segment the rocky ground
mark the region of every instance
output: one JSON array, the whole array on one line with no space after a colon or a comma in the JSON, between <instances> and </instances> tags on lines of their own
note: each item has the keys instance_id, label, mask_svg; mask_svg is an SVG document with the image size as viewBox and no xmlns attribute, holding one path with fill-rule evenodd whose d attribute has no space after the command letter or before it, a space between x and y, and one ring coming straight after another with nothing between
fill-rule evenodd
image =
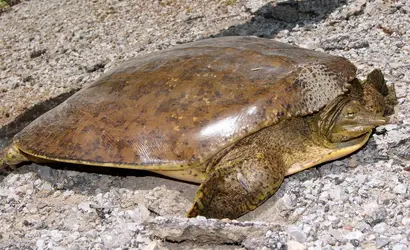
<instances>
[{"instance_id":1,"label":"rocky ground","mask_svg":"<svg viewBox=\"0 0 410 250\"><path fill-rule=\"evenodd\" d=\"M199 1L178 0L150 1L112 0L106 1L90 0L33 0L23 1L0 14L0 144L6 145L11 136L29 121L116 65L129 58L210 36L251 35L270 38L312 49L346 57L357 65L361 76L376 68L381 68L388 82L395 83L399 104L391 124L378 129L365 148L349 157L288 177L278 192L261 207L236 221L183 218L186 211L190 206L197 186L164 178L139 171L93 168L83 166L26 164L11 173L0 175L0 249L121 249L126 248L149 249L386 249L400 250L410 249L410 173L402 169L410 165L410 0L318 0L284 1L251 0Z\"/></svg>"}]
</instances>

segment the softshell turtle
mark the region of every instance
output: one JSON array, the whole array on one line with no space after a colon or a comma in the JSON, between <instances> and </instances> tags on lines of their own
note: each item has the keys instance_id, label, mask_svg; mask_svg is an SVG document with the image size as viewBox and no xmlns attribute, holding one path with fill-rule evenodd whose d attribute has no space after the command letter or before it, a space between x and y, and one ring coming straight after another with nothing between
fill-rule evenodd
<instances>
[{"instance_id":1,"label":"softshell turtle","mask_svg":"<svg viewBox=\"0 0 410 250\"><path fill-rule=\"evenodd\" d=\"M285 176L352 153L366 143L374 127L385 124L395 105L394 88L387 88L380 70L375 70L362 83L355 77L357 68L346 59L300 48L271 40L251 37L223 37L198 41L140 57L125 63L100 78L88 87L80 91L55 108L39 117L15 136L12 145L7 148L0 159L2 165L14 165L24 161L42 162L46 160L79 164L148 170L182 180L201 183L196 195L194 205L188 213L189 218L199 215L218 218L235 218L255 208L276 192Z\"/></svg>"}]
</instances>

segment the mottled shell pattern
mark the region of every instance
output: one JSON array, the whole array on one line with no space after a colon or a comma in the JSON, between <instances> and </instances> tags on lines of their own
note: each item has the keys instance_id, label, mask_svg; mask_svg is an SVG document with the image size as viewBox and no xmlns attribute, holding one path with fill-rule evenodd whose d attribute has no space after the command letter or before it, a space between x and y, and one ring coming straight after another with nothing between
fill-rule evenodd
<instances>
[{"instance_id":1,"label":"mottled shell pattern","mask_svg":"<svg viewBox=\"0 0 410 250\"><path fill-rule=\"evenodd\" d=\"M355 78L356 68L349 61L343 58L300 48L267 39L248 37L222 37L212 39L202 40L150 54L128 61L100 78L88 87L78 92L56 108L46 113L29 125L15 137L15 142L21 150L30 154L63 161L76 160L94 163L111 163L144 166L148 170L161 165L174 166L194 164L203 162L233 143L250 134L292 116L304 116L319 110L332 100L346 91L347 83Z\"/></svg>"}]
</instances>

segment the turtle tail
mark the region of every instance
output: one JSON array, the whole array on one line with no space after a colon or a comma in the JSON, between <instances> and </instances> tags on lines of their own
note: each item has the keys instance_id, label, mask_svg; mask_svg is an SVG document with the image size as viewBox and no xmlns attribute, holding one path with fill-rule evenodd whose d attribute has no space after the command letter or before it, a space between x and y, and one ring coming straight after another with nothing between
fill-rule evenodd
<instances>
[{"instance_id":1,"label":"turtle tail","mask_svg":"<svg viewBox=\"0 0 410 250\"><path fill-rule=\"evenodd\" d=\"M23 162L28 161L27 157L20 151L16 145L12 144L4 149L4 150L0 152L0 171L5 172L10 169L14 170L16 165Z\"/></svg>"}]
</instances>

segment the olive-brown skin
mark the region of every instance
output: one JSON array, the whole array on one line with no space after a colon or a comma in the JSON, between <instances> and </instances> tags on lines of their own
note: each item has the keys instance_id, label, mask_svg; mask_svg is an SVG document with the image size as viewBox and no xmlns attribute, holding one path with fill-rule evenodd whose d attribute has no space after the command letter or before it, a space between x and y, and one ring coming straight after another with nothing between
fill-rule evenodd
<instances>
[{"instance_id":1,"label":"olive-brown skin","mask_svg":"<svg viewBox=\"0 0 410 250\"><path fill-rule=\"evenodd\" d=\"M276 191L285 176L323 162L344 156L356 150L366 142L373 127L384 123L383 116L392 111L395 96L385 85L380 71L370 74L366 84L359 83L355 77L356 68L346 59L303 49L270 40L250 37L225 37L199 41L131 60L110 72L36 120L15 136L13 145L0 156L0 163L11 165L25 160L40 161L45 159L66 162L149 170L180 179L202 183L188 216L201 215L218 218L235 218L255 208ZM341 137L348 142L328 141L335 121L332 117L346 106L352 100L364 106L360 118L366 120L354 125L364 129L362 134L358 135L341 131ZM386 101L388 95L393 100L389 105ZM365 125L367 117L371 122Z\"/></svg>"},{"instance_id":2,"label":"olive-brown skin","mask_svg":"<svg viewBox=\"0 0 410 250\"><path fill-rule=\"evenodd\" d=\"M197 192L194 205L187 215L193 217L199 215L218 218L235 218L257 207L273 194L280 186L285 176L319 164L328 161L343 157L357 150L366 143L374 127L385 124L385 117L391 114L392 110L397 103L393 88L383 95L369 78L362 83L353 80L350 92L333 100L322 110L312 115L286 119L273 126L268 127L248 136L217 154L207 165L207 177ZM350 113L350 107L358 105L358 109L355 118L346 118ZM342 129L345 124L348 129L355 128L351 131ZM382 74L376 70L369 75ZM336 134L343 137L335 137Z\"/></svg>"}]
</instances>

